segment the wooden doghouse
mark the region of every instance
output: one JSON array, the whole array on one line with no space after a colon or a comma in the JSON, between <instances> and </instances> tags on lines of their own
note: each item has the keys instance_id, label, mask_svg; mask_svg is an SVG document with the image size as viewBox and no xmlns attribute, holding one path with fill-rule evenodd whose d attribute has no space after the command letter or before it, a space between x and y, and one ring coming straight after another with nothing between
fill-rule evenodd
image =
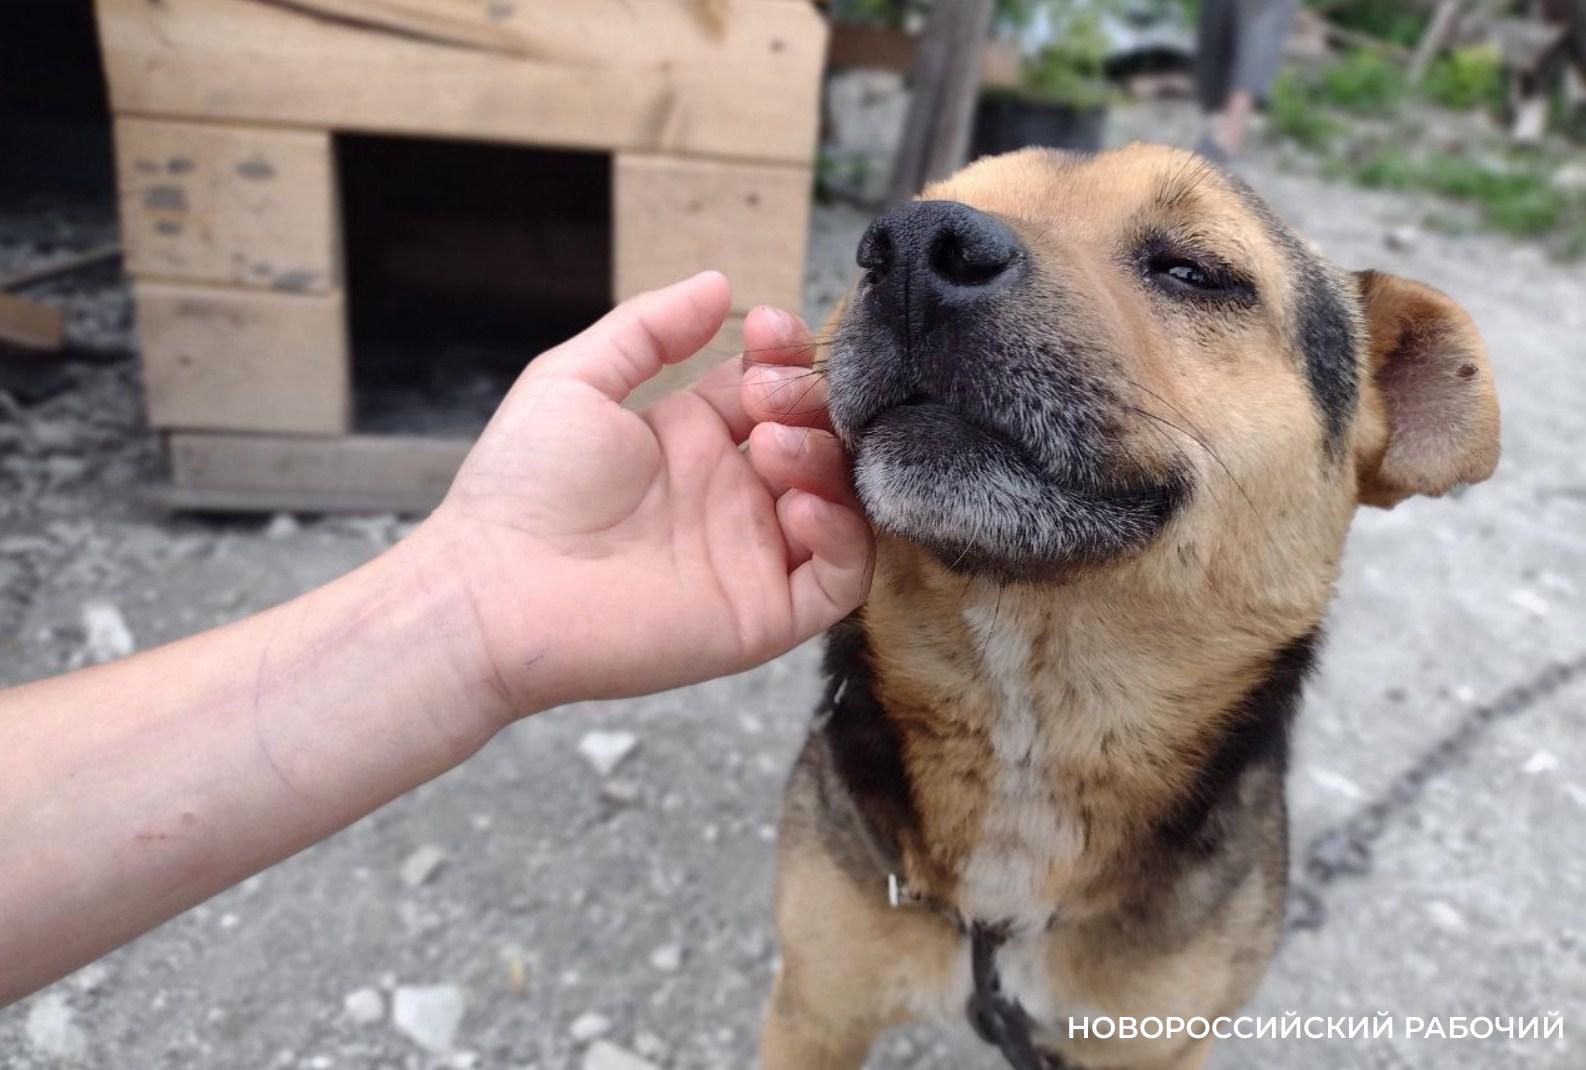
<instances>
[{"instance_id":1,"label":"wooden doghouse","mask_svg":"<svg viewBox=\"0 0 1586 1070\"><path fill-rule=\"evenodd\" d=\"M436 502L466 449L466 440L366 433L355 425L344 216L353 214L339 192L337 144L343 137L365 135L470 141L609 154L610 244L605 296L612 302L710 266L724 270L734 282L735 316L710 350L646 389L646 396L677 385L736 348L741 314L760 302L799 307L826 25L808 0L96 0L114 112L126 266L134 281L149 421L169 435L174 504L206 508L423 508Z\"/></svg>"}]
</instances>

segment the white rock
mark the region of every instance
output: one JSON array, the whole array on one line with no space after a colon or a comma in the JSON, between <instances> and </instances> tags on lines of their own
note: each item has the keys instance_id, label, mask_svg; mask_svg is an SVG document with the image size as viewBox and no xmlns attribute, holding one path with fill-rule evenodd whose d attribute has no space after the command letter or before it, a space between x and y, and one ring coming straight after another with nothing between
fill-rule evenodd
<instances>
[{"instance_id":1,"label":"white rock","mask_svg":"<svg viewBox=\"0 0 1586 1070\"><path fill-rule=\"evenodd\" d=\"M1546 599L1526 588L1519 588L1510 592L1508 599L1510 603L1540 618L1548 615L1550 611L1550 605Z\"/></svg>"},{"instance_id":2,"label":"white rock","mask_svg":"<svg viewBox=\"0 0 1586 1070\"><path fill-rule=\"evenodd\" d=\"M645 1058L658 1061L665 1056L667 1049L665 1044L660 1037L653 1033L645 1031L637 1034L634 1038L633 1046L638 1053Z\"/></svg>"},{"instance_id":3,"label":"white rock","mask_svg":"<svg viewBox=\"0 0 1586 1070\"><path fill-rule=\"evenodd\" d=\"M269 539L280 540L288 538L300 532L300 525L293 513L281 512L273 515L269 523L264 530L264 536Z\"/></svg>"},{"instance_id":4,"label":"white rock","mask_svg":"<svg viewBox=\"0 0 1586 1070\"><path fill-rule=\"evenodd\" d=\"M86 634L85 652L89 661L96 663L102 663L130 655L136 649L135 640L119 608L113 603L106 601L91 601L82 606L81 617L83 629Z\"/></svg>"},{"instance_id":5,"label":"white rock","mask_svg":"<svg viewBox=\"0 0 1586 1070\"><path fill-rule=\"evenodd\" d=\"M569 1026L569 1033L573 1040L580 1043L588 1042L605 1035L610 1031L612 1024L609 1018L596 1012L587 1012L578 1016Z\"/></svg>"},{"instance_id":6,"label":"white rock","mask_svg":"<svg viewBox=\"0 0 1586 1070\"><path fill-rule=\"evenodd\" d=\"M385 1008L384 999L379 991L371 987L363 987L348 993L343 1002L344 1015L347 1019L359 1025L368 1025L380 1021L384 1016Z\"/></svg>"},{"instance_id":7,"label":"white rock","mask_svg":"<svg viewBox=\"0 0 1586 1070\"><path fill-rule=\"evenodd\" d=\"M1418 243L1419 233L1414 227L1405 225L1392 228L1384 236L1385 245L1391 250L1404 252L1413 251Z\"/></svg>"},{"instance_id":8,"label":"white rock","mask_svg":"<svg viewBox=\"0 0 1586 1070\"><path fill-rule=\"evenodd\" d=\"M1427 904L1427 912L1433 923L1443 930L1454 933L1464 932L1467 926L1463 917L1456 909L1446 902L1438 901L1433 901Z\"/></svg>"},{"instance_id":9,"label":"white rock","mask_svg":"<svg viewBox=\"0 0 1586 1070\"><path fill-rule=\"evenodd\" d=\"M1351 799L1361 799L1364 794L1360 787L1351 779L1341 774L1319 767L1311 767L1310 774L1314 781L1323 787Z\"/></svg>"},{"instance_id":10,"label":"white rock","mask_svg":"<svg viewBox=\"0 0 1586 1070\"><path fill-rule=\"evenodd\" d=\"M416 888L428 882L445 862L448 856L444 849L434 844L425 844L416 849L406 858L401 867L400 874L402 880L409 887Z\"/></svg>"},{"instance_id":11,"label":"white rock","mask_svg":"<svg viewBox=\"0 0 1586 1070\"><path fill-rule=\"evenodd\" d=\"M54 992L42 995L35 1000L28 1014L25 1030L29 1045L41 1055L56 1059L81 1059L87 1052L87 1035L74 1021L74 1012L63 993Z\"/></svg>"},{"instance_id":12,"label":"white rock","mask_svg":"<svg viewBox=\"0 0 1586 1070\"><path fill-rule=\"evenodd\" d=\"M395 1028L423 1048L436 1054L451 1051L465 1011L465 999L462 991L455 983L431 986L402 986L395 990L392 1003L392 1022Z\"/></svg>"},{"instance_id":13,"label":"white rock","mask_svg":"<svg viewBox=\"0 0 1586 1070\"><path fill-rule=\"evenodd\" d=\"M658 1070L653 1064L632 1053L605 1041L596 1041L585 1053L581 1064L582 1070Z\"/></svg>"},{"instance_id":14,"label":"white rock","mask_svg":"<svg viewBox=\"0 0 1586 1070\"><path fill-rule=\"evenodd\" d=\"M637 736L625 731L594 731L586 734L578 744L578 752L601 776L608 776L634 751L639 742Z\"/></svg>"},{"instance_id":15,"label":"white rock","mask_svg":"<svg viewBox=\"0 0 1586 1070\"><path fill-rule=\"evenodd\" d=\"M650 966L658 971L670 973L678 971L681 967L683 955L681 947L676 944L669 944L657 948L649 955Z\"/></svg>"},{"instance_id":16,"label":"white rock","mask_svg":"<svg viewBox=\"0 0 1586 1070\"><path fill-rule=\"evenodd\" d=\"M1523 772L1533 776L1554 771L1559 767L1559 760L1555 754L1545 750L1538 750L1531 755L1522 766Z\"/></svg>"},{"instance_id":17,"label":"white rock","mask_svg":"<svg viewBox=\"0 0 1586 1070\"><path fill-rule=\"evenodd\" d=\"M111 972L108 966L101 962L97 962L84 967L71 977L71 984L79 991L85 993L93 993L102 988L109 981Z\"/></svg>"}]
</instances>

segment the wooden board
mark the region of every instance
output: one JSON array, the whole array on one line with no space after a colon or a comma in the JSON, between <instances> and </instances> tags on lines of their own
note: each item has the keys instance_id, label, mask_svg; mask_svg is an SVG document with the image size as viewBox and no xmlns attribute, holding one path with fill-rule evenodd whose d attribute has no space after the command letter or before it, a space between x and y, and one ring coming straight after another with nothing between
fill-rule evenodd
<instances>
[{"instance_id":1,"label":"wooden board","mask_svg":"<svg viewBox=\"0 0 1586 1070\"><path fill-rule=\"evenodd\" d=\"M907 73L912 69L919 49L919 37L902 30L841 21L832 28L827 63L830 70L879 69ZM1022 83L1022 58L1017 46L1004 41L988 40L983 47L981 69L981 86L993 88L1018 88Z\"/></svg>"},{"instance_id":2,"label":"wooden board","mask_svg":"<svg viewBox=\"0 0 1586 1070\"><path fill-rule=\"evenodd\" d=\"M154 427L249 430L335 434L347 430L350 414L349 364L344 301L340 294L304 295L139 281L135 292L149 423Z\"/></svg>"},{"instance_id":3,"label":"wooden board","mask_svg":"<svg viewBox=\"0 0 1586 1070\"><path fill-rule=\"evenodd\" d=\"M326 292L340 288L335 180L330 137L327 133L230 127L125 118L115 123L120 211L127 270L136 275L234 284L293 292Z\"/></svg>"},{"instance_id":4,"label":"wooden board","mask_svg":"<svg viewBox=\"0 0 1586 1070\"><path fill-rule=\"evenodd\" d=\"M807 167L703 161L623 153L616 158L614 180L614 299L618 301L713 267L725 273L733 285L733 308L743 312L762 303L798 309L801 303L811 195L812 171Z\"/></svg>"},{"instance_id":5,"label":"wooden board","mask_svg":"<svg viewBox=\"0 0 1586 1070\"><path fill-rule=\"evenodd\" d=\"M440 501L472 443L462 440L396 435L353 435L333 438L181 433L170 435L170 456L175 484L179 489L212 491L211 501L219 502L217 495L229 495L237 504L228 508L247 508L247 503L276 503L275 508L287 508L290 502L314 499L320 509L350 509L381 501L403 500L412 508L429 508Z\"/></svg>"},{"instance_id":6,"label":"wooden board","mask_svg":"<svg viewBox=\"0 0 1586 1070\"><path fill-rule=\"evenodd\" d=\"M743 316L730 317L713 341L694 356L680 363L663 369L657 376L640 386L626 401L628 408L639 409L667 393L691 384L701 376L725 360L741 353Z\"/></svg>"},{"instance_id":7,"label":"wooden board","mask_svg":"<svg viewBox=\"0 0 1586 1070\"><path fill-rule=\"evenodd\" d=\"M64 342L64 316L62 308L0 291L0 342L35 350L59 350Z\"/></svg>"},{"instance_id":8,"label":"wooden board","mask_svg":"<svg viewBox=\"0 0 1586 1070\"><path fill-rule=\"evenodd\" d=\"M114 111L121 113L512 141L539 144L809 162L816 142L826 25L811 6L786 0L734 0L720 29L701 13L699 0L499 0L464 4L458 0L410 0L403 4L358 3L359 8L408 9L395 23L375 11L350 12L340 0L96 0ZM418 16L424 27L402 24Z\"/></svg>"}]
</instances>

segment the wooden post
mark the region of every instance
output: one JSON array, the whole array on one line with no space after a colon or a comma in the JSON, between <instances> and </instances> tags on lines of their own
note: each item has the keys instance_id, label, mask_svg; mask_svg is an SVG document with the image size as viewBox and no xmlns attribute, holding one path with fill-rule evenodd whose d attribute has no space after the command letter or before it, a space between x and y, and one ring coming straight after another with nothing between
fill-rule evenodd
<instances>
[{"instance_id":1,"label":"wooden post","mask_svg":"<svg viewBox=\"0 0 1586 1070\"><path fill-rule=\"evenodd\" d=\"M1409 80L1412 85L1419 85L1424 79L1430 67L1444 47L1455 28L1463 5L1461 0L1440 0L1431 21L1418 44L1410 64Z\"/></svg>"},{"instance_id":2,"label":"wooden post","mask_svg":"<svg viewBox=\"0 0 1586 1070\"><path fill-rule=\"evenodd\" d=\"M889 199L896 202L912 196L927 182L946 177L965 162L980 82L982 45L989 29L994 0L953 0L932 5L912 74L912 99L889 190Z\"/></svg>"}]
</instances>

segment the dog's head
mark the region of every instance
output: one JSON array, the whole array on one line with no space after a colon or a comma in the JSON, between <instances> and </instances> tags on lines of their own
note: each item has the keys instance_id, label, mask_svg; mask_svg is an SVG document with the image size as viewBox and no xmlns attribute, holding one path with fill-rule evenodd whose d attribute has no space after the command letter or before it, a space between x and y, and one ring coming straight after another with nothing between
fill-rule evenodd
<instances>
[{"instance_id":1,"label":"dog's head","mask_svg":"<svg viewBox=\"0 0 1586 1070\"><path fill-rule=\"evenodd\" d=\"M1496 397L1483 347L1470 319L1442 293L1392 276L1338 271L1302 242L1241 182L1188 153L1154 146L1136 146L1089 158L1035 149L980 161L874 222L857 250L863 277L841 314L827 367L833 425L854 456L857 493L881 532L927 548L950 571L1037 582L1159 553L1202 559L1252 539L1282 554L1335 558L1356 502L1389 505L1412 493L1436 494L1491 474L1498 454Z\"/></svg>"}]
</instances>

